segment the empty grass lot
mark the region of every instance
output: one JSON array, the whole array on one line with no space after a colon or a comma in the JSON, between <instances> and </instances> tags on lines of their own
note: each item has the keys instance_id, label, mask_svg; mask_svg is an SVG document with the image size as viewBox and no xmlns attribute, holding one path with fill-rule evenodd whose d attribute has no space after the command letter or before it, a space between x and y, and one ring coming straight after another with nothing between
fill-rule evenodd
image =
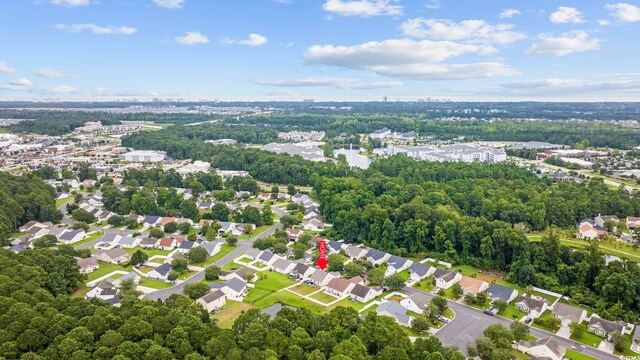
<instances>
[{"instance_id":1,"label":"empty grass lot","mask_svg":"<svg viewBox=\"0 0 640 360\"><path fill-rule=\"evenodd\" d=\"M250 309L253 305L243 302L233 301L228 299L225 306L213 315L213 317L221 328L231 328L235 320L239 316L244 312Z\"/></svg>"},{"instance_id":2,"label":"empty grass lot","mask_svg":"<svg viewBox=\"0 0 640 360\"><path fill-rule=\"evenodd\" d=\"M87 281L89 282L104 276L114 271L123 271L128 272L132 271L132 266L127 264L126 266L113 264L105 262L99 261L99 269L87 275Z\"/></svg>"},{"instance_id":3,"label":"empty grass lot","mask_svg":"<svg viewBox=\"0 0 640 360\"><path fill-rule=\"evenodd\" d=\"M320 289L317 287L313 287L309 285L302 283L300 284L295 286L289 289L301 295L308 295Z\"/></svg>"},{"instance_id":4,"label":"empty grass lot","mask_svg":"<svg viewBox=\"0 0 640 360\"><path fill-rule=\"evenodd\" d=\"M323 303L327 304L338 299L338 298L334 296L323 291L310 296L310 298L312 298Z\"/></svg>"}]
</instances>

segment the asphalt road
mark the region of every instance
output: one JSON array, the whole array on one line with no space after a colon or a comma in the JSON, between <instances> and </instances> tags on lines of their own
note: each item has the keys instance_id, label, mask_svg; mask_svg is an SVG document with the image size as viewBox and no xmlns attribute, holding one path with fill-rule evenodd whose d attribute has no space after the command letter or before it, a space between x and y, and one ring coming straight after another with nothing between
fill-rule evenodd
<instances>
[{"instance_id":1,"label":"asphalt road","mask_svg":"<svg viewBox=\"0 0 640 360\"><path fill-rule=\"evenodd\" d=\"M445 345L457 346L462 351L466 353L467 345L473 345L476 339L482 336L485 329L492 324L502 324L508 328L512 322L512 320L499 316L493 316L485 314L480 310L454 301L448 301L449 306L456 314L455 318L439 330L435 336ZM600 360L615 360L620 358L618 357L584 345L575 341L561 337L530 326L530 334L538 338L552 336L560 343L564 346L583 353ZM434 298L432 294L414 288L406 287L402 290L410 295L419 292L425 294L429 299Z\"/></svg>"},{"instance_id":2,"label":"asphalt road","mask_svg":"<svg viewBox=\"0 0 640 360\"><path fill-rule=\"evenodd\" d=\"M236 249L215 262L215 265L221 267L229 262L245 253L250 248L253 246L253 242L259 239L267 237L273 234L278 229L282 228L282 223L277 223L260 234L248 240L244 240L238 241ZM204 279L204 270L195 274L181 283L169 288L152 292L144 296L143 299L157 300L159 299L164 300L173 294L181 294L186 284L198 282Z\"/></svg>"}]
</instances>

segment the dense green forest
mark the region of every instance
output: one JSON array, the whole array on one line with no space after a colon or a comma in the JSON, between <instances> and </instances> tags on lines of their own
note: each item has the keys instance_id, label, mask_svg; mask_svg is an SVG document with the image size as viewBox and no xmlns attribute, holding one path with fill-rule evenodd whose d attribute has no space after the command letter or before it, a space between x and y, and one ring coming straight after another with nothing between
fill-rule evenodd
<instances>
[{"instance_id":1,"label":"dense green forest","mask_svg":"<svg viewBox=\"0 0 640 360\"><path fill-rule=\"evenodd\" d=\"M373 313L362 319L354 309L339 307L324 315L315 315L306 310L283 309L272 321L257 309L252 309L238 316L231 329L220 329L204 309L185 296L173 295L165 302L142 301L136 298L133 290L125 291L119 308L98 300L89 301L67 297L83 280L73 257L77 253L71 248L65 246L55 250L44 249L28 250L16 255L0 249L0 357L6 359L91 359L146 360L197 359L241 360L245 359L266 360L286 359L295 360L347 360L461 360L465 357L455 350L442 346L438 339L431 337L411 342L401 327L388 317L377 316Z\"/></svg>"},{"instance_id":2,"label":"dense green forest","mask_svg":"<svg viewBox=\"0 0 640 360\"><path fill-rule=\"evenodd\" d=\"M0 172L0 210L0 244L5 245L9 234L25 223L32 220L45 221L57 221L61 220L61 215L55 206L55 192L53 188L47 184L40 178L34 175L14 176L8 173Z\"/></svg>"}]
</instances>

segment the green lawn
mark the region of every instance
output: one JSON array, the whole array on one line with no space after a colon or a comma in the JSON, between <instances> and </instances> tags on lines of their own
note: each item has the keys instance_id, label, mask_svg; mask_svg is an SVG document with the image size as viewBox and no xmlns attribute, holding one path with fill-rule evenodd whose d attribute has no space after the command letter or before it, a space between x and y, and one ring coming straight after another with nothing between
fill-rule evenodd
<instances>
[{"instance_id":1,"label":"green lawn","mask_svg":"<svg viewBox=\"0 0 640 360\"><path fill-rule=\"evenodd\" d=\"M531 324L531 326L544 330L548 332L555 333L550 327L541 325L541 324L535 322L537 321L541 321L543 322L548 319L554 317L554 316L551 311L546 311L538 318L534 320ZM557 328L556 331L558 330Z\"/></svg>"},{"instance_id":2,"label":"green lawn","mask_svg":"<svg viewBox=\"0 0 640 360\"><path fill-rule=\"evenodd\" d=\"M85 296L91 289L90 287L82 286L81 287L77 289L73 292L70 295L71 298L84 298Z\"/></svg>"},{"instance_id":3,"label":"green lawn","mask_svg":"<svg viewBox=\"0 0 640 360\"><path fill-rule=\"evenodd\" d=\"M434 288L433 281L432 283L433 279L432 277L428 277L428 278L422 280L414 284L413 287L414 288L422 290L426 292L431 292Z\"/></svg>"},{"instance_id":4,"label":"green lawn","mask_svg":"<svg viewBox=\"0 0 640 360\"><path fill-rule=\"evenodd\" d=\"M502 312L498 313L498 315L499 315L512 320L516 320L522 318L522 317L527 315L528 314L518 309L512 304L509 304L506 309Z\"/></svg>"},{"instance_id":5,"label":"green lawn","mask_svg":"<svg viewBox=\"0 0 640 360\"><path fill-rule=\"evenodd\" d=\"M636 262L640 261L640 250L634 250L632 245L627 244L616 241L603 240L599 242L599 248L602 253L621 257L626 257L630 260L636 261ZM584 248L588 246L588 242L584 240L564 238L559 239L563 245L574 248ZM542 235L538 234L527 234L527 236L531 242L541 241Z\"/></svg>"},{"instance_id":6,"label":"green lawn","mask_svg":"<svg viewBox=\"0 0 640 360\"><path fill-rule=\"evenodd\" d=\"M634 359L640 358L640 354L637 353L633 351L628 347L626 347L623 352L620 352L616 350L614 350L614 354L619 355L621 355ZM633 335L629 334L624 336L627 338L628 344L632 344L633 342L632 336Z\"/></svg>"},{"instance_id":7,"label":"green lawn","mask_svg":"<svg viewBox=\"0 0 640 360\"><path fill-rule=\"evenodd\" d=\"M12 238L17 238L22 236L26 234L26 232L15 232L11 233L9 237Z\"/></svg>"},{"instance_id":8,"label":"green lawn","mask_svg":"<svg viewBox=\"0 0 640 360\"><path fill-rule=\"evenodd\" d=\"M292 288L289 289L301 295L308 295L320 289L317 287L313 287L309 285L302 283Z\"/></svg>"},{"instance_id":9,"label":"green lawn","mask_svg":"<svg viewBox=\"0 0 640 360\"><path fill-rule=\"evenodd\" d=\"M255 284L254 288L250 289L248 294L243 301L253 304L259 306L255 303L267 296L272 294L279 290L294 284L296 283L286 275L275 272L267 271L259 274L260 278ZM272 305L270 304L266 306Z\"/></svg>"},{"instance_id":10,"label":"green lawn","mask_svg":"<svg viewBox=\"0 0 640 360\"><path fill-rule=\"evenodd\" d=\"M585 331L582 336L578 337L574 336L573 333L570 337L570 339L592 347L597 348L601 341L603 341L603 338L591 333Z\"/></svg>"},{"instance_id":11,"label":"green lawn","mask_svg":"<svg viewBox=\"0 0 640 360\"><path fill-rule=\"evenodd\" d=\"M142 266L138 268L139 271L145 274L146 274L155 269L154 267L148 266Z\"/></svg>"},{"instance_id":12,"label":"green lawn","mask_svg":"<svg viewBox=\"0 0 640 360\"><path fill-rule=\"evenodd\" d=\"M128 272L132 271L132 266L128 264L126 266L113 264L105 262L99 261L99 269L87 275L88 276L87 281L90 282L101 277L106 275L114 271L119 271L117 270Z\"/></svg>"},{"instance_id":13,"label":"green lawn","mask_svg":"<svg viewBox=\"0 0 640 360\"><path fill-rule=\"evenodd\" d=\"M252 307L249 303L227 300L225 306L220 310L213 315L213 317L217 322L218 326L222 328L231 328L235 320L238 316Z\"/></svg>"},{"instance_id":14,"label":"green lawn","mask_svg":"<svg viewBox=\"0 0 640 360\"><path fill-rule=\"evenodd\" d=\"M597 359L587 355L579 352L572 349L567 349L565 355L565 359L572 360L597 360Z\"/></svg>"},{"instance_id":15,"label":"green lawn","mask_svg":"<svg viewBox=\"0 0 640 360\"><path fill-rule=\"evenodd\" d=\"M396 274L398 274L402 277L405 282L409 279L410 275L409 271L410 270L406 269L405 270L399 273Z\"/></svg>"},{"instance_id":16,"label":"green lawn","mask_svg":"<svg viewBox=\"0 0 640 360\"><path fill-rule=\"evenodd\" d=\"M185 280L192 276L196 273L196 271L188 270L179 275L178 279L181 280Z\"/></svg>"},{"instance_id":17,"label":"green lawn","mask_svg":"<svg viewBox=\"0 0 640 360\"><path fill-rule=\"evenodd\" d=\"M222 244L219 252L210 257L201 264L199 264L203 267L206 267L213 264L220 259L236 249L238 245L233 245L233 246L226 243L225 243L223 244Z\"/></svg>"},{"instance_id":18,"label":"green lawn","mask_svg":"<svg viewBox=\"0 0 640 360\"><path fill-rule=\"evenodd\" d=\"M338 299L338 298L334 296L323 291L321 291L309 297L326 304L327 304Z\"/></svg>"},{"instance_id":19,"label":"green lawn","mask_svg":"<svg viewBox=\"0 0 640 360\"><path fill-rule=\"evenodd\" d=\"M145 249L138 247L134 247L136 248L123 248L124 251L130 254L132 254L139 250L146 254L149 257L160 255L163 256L167 256L173 250L152 249Z\"/></svg>"},{"instance_id":20,"label":"green lawn","mask_svg":"<svg viewBox=\"0 0 640 360\"><path fill-rule=\"evenodd\" d=\"M55 205L56 203L56 207L59 207L64 204L68 202L75 197L73 196L75 195L71 195L67 197L59 200L56 200Z\"/></svg>"},{"instance_id":21,"label":"green lawn","mask_svg":"<svg viewBox=\"0 0 640 360\"><path fill-rule=\"evenodd\" d=\"M263 225L256 228L249 234L244 234L238 237L238 240L245 240L250 239L258 235L259 235L274 225Z\"/></svg>"},{"instance_id":22,"label":"green lawn","mask_svg":"<svg viewBox=\"0 0 640 360\"><path fill-rule=\"evenodd\" d=\"M157 289L164 289L173 286L171 283L165 282L160 280L152 279L142 278L139 285L142 286Z\"/></svg>"},{"instance_id":23,"label":"green lawn","mask_svg":"<svg viewBox=\"0 0 640 360\"><path fill-rule=\"evenodd\" d=\"M77 247L88 243L94 240L103 236L104 236L104 232L99 231L90 235L84 239L75 243L72 244L73 247Z\"/></svg>"}]
</instances>

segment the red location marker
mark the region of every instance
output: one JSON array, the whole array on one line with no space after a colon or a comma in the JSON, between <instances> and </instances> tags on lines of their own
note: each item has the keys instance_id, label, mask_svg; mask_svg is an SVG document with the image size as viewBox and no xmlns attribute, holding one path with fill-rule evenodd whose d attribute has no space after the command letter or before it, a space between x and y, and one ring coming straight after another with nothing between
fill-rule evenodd
<instances>
[{"instance_id":1,"label":"red location marker","mask_svg":"<svg viewBox=\"0 0 640 360\"><path fill-rule=\"evenodd\" d=\"M326 258L326 241L322 240L318 242L318 244L319 256L316 262L318 266L321 270L323 270L327 267L328 263L328 261Z\"/></svg>"}]
</instances>

